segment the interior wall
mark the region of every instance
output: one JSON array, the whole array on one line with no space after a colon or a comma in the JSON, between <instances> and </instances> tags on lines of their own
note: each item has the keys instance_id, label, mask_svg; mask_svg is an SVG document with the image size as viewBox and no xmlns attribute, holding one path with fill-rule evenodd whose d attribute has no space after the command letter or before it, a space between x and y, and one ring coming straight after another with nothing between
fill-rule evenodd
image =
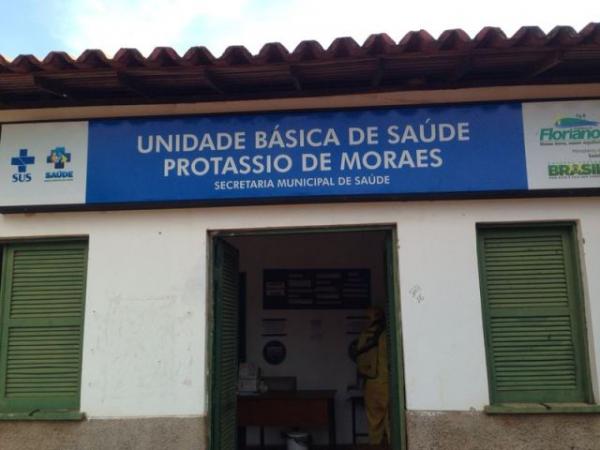
<instances>
[{"instance_id":1,"label":"interior wall","mask_svg":"<svg viewBox=\"0 0 600 450\"><path fill-rule=\"evenodd\" d=\"M384 246L385 234L381 232L355 232L348 233L260 236L245 236L226 239L240 251L240 271L246 273L247 293L247 330L246 335L247 361L257 363L265 376L297 376L298 389L308 390L319 389L336 389L336 422L338 443L351 443L351 409L347 394L348 387L356 384L356 364L349 359L347 352L349 345L357 336L346 334L346 316L364 315L364 310L306 310L298 309L276 310L263 308L263 269L371 269L371 303L384 307L387 300L384 265ZM272 340L282 341L287 350L287 358L280 365L270 365L264 360L262 353L263 345ZM285 318L287 337L262 337L262 319ZM271 430L266 432L267 444L281 441L279 430ZM317 432L310 430L317 443L327 443L326 431ZM249 431L249 444L257 443L257 429ZM360 408L358 414L362 420L364 414ZM361 420L361 432L367 430Z\"/></svg>"},{"instance_id":2,"label":"interior wall","mask_svg":"<svg viewBox=\"0 0 600 450\"><path fill-rule=\"evenodd\" d=\"M206 415L207 409L207 323L211 302L207 302L209 233L213 230L373 224L394 224L397 228L406 403L409 410L438 411L481 411L489 402L476 248L476 224L564 220L577 222L582 259L590 363L596 401L600 372L600 197L352 203L183 209L175 210L19 214L0 216L0 239L89 235L89 259L84 330L81 408L90 418L113 417Z\"/></svg>"}]
</instances>

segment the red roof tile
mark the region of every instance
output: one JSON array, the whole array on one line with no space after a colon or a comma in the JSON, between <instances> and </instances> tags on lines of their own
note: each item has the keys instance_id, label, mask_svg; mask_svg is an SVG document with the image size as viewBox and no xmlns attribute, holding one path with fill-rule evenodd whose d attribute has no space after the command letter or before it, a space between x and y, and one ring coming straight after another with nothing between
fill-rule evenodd
<instances>
[{"instance_id":1,"label":"red roof tile","mask_svg":"<svg viewBox=\"0 0 600 450\"><path fill-rule=\"evenodd\" d=\"M75 60L63 52L51 52L41 61L31 55L21 55L10 62L0 56L0 108L112 104L131 104L153 102L182 102L320 95L418 89L440 89L502 85L600 82L600 23L591 23L578 33L570 27L556 27L546 35L539 27L523 27L509 38L499 28L485 27L473 39L461 29L445 31L436 39L424 30L408 33L397 43L387 34L373 34L361 46L351 37L336 38L326 50L317 41L303 41L291 52L279 43L266 43L257 55L253 55L243 46L230 46L217 58L204 47L192 47L182 57L170 47L158 47L146 58L136 49L121 49L110 59L99 50L86 50Z\"/></svg>"}]
</instances>

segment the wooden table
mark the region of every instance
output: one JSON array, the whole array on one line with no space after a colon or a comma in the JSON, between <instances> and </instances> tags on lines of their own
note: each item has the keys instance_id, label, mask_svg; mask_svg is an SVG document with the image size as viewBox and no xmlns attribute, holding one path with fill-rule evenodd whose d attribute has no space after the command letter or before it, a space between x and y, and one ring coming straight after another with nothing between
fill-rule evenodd
<instances>
[{"instance_id":1,"label":"wooden table","mask_svg":"<svg viewBox=\"0 0 600 450\"><path fill-rule=\"evenodd\" d=\"M260 426L260 440L261 448L264 448L264 427L302 427L309 428L328 427L329 435L329 445L334 448L336 443L335 408L335 390L300 390L296 391L267 392L263 394L238 396L237 409L238 427Z\"/></svg>"}]
</instances>

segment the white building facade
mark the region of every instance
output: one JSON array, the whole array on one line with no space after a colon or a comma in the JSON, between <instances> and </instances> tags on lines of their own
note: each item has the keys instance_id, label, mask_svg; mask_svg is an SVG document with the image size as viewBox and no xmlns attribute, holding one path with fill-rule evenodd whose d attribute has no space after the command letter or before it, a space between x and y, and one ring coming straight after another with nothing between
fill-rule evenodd
<instances>
[{"instance_id":1,"label":"white building facade","mask_svg":"<svg viewBox=\"0 0 600 450\"><path fill-rule=\"evenodd\" d=\"M226 449L226 444L215 444L215 382L211 377L216 363L213 252L216 238L235 234L375 229L389 230L394 239L390 280L395 284L395 319L397 397L392 399L399 411L396 448L534 449L595 448L600 440L600 238L600 134L600 83L486 87L319 96L310 98L124 105L16 108L0 111L3 190L0 229L3 263L0 371L4 398L0 404L0 448L5 449ZM476 153L504 151L476 145L483 132L452 116L457 108L474 116L517 105L521 134L511 133L506 139L522 143L522 148L494 155L477 166L465 166L462 159L438 178L436 173L401 184L366 186L364 191L344 191L335 173L336 186L303 187L292 195L244 194L227 198L192 187L175 187L162 197L160 179L194 173L190 163L177 162L174 151L148 151L137 141L136 158L158 159L159 176L137 173L134 158L114 163L121 142L106 140L114 128L131 128L138 137L147 122L174 124L178 121L229 118L245 130L257 131L273 112L284 128L287 119L326 121L328 115L358 112L356 121L342 122L344 131L356 127L365 139L379 117L397 111L407 116L442 112L454 128L444 142L443 129L422 159L410 145L413 171L423 162L432 171L444 155L446 141L458 146L471 139ZM77 327L77 334L41 334L60 350L72 336L75 359L68 360L65 371L52 361L53 350L12 337L12 329L32 327ZM51 299L63 312L54 316L50 305L35 311L37 290L18 296L18 288L38 286L76 292L67 300ZM55 260L82 278L63 278L51 261L17 279L20 256L25 271L51 253L68 257ZM526 320L503 335L518 300L531 309L525 315L549 325L541 330ZM538 146L542 129L587 131L586 136L558 136L560 146ZM48 150L86 148L78 160L74 154L57 167ZM370 167L368 160L360 175L401 177L389 168ZM50 173L67 172L73 168L72 183L40 181ZM324 131L316 141L289 151L315 150L318 159L326 138ZM34 406L37 389L57 394L40 407ZM28 174L39 178L37 187L10 178ZM504 136L505 116L499 115L492 136ZM504 162L508 165L495 174L476 173ZM68 252L73 243L81 244L83 260ZM320 177L328 178L326 164L320 159ZM487 244L487 239L501 239L502 249ZM364 143L356 152L380 151ZM124 184L125 165L134 181ZM561 251L551 240L563 235ZM515 153L524 165L512 165ZM93 134L105 126L106 135ZM27 348L19 360L18 348Z\"/></svg>"}]
</instances>

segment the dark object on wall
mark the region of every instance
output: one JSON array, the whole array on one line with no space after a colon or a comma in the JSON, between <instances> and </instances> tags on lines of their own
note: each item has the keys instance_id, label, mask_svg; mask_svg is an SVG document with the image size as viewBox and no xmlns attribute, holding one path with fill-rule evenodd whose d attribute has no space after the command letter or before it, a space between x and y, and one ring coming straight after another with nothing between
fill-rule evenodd
<instances>
[{"instance_id":1,"label":"dark object on wall","mask_svg":"<svg viewBox=\"0 0 600 450\"><path fill-rule=\"evenodd\" d=\"M370 305L371 283L371 273L369 269L265 269L263 275L263 309L364 309Z\"/></svg>"},{"instance_id":2,"label":"dark object on wall","mask_svg":"<svg viewBox=\"0 0 600 450\"><path fill-rule=\"evenodd\" d=\"M277 341L273 340L266 343L263 349L263 357L266 362L272 365L279 365L285 360L287 352L285 345L281 341Z\"/></svg>"}]
</instances>

